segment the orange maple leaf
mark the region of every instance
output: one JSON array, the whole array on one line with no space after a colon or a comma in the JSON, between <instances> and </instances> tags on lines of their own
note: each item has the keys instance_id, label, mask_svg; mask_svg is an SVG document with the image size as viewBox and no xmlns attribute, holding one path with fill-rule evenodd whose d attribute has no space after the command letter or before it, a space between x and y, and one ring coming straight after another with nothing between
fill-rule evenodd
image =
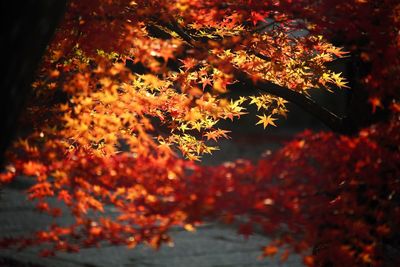
<instances>
[{"instance_id":1,"label":"orange maple leaf","mask_svg":"<svg viewBox=\"0 0 400 267\"><path fill-rule=\"evenodd\" d=\"M372 106L372 112L374 113L376 112L376 108L379 107L379 108L383 108L383 106L380 98L376 97L371 97L370 99L369 97L369 102Z\"/></svg>"},{"instance_id":2,"label":"orange maple leaf","mask_svg":"<svg viewBox=\"0 0 400 267\"><path fill-rule=\"evenodd\" d=\"M263 248L263 256L265 256L269 257L273 256L278 252L278 248L276 246L272 245L268 245Z\"/></svg>"}]
</instances>

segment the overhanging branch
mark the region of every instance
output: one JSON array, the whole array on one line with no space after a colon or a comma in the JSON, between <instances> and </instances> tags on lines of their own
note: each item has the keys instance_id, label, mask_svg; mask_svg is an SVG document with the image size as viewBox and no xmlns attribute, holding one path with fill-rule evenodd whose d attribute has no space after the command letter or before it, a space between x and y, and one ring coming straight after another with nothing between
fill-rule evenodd
<instances>
[{"instance_id":1,"label":"overhanging branch","mask_svg":"<svg viewBox=\"0 0 400 267\"><path fill-rule=\"evenodd\" d=\"M345 116L344 118L337 115L324 107L320 105L311 98L303 94L284 87L271 82L265 81L252 81L248 76L240 75L239 81L245 86L253 89L262 91L266 93L271 94L275 96L280 97L290 102L295 104L301 108L314 116L322 122L333 131L339 133L345 134L349 134L354 132L352 125L349 120Z\"/></svg>"},{"instance_id":2,"label":"overhanging branch","mask_svg":"<svg viewBox=\"0 0 400 267\"><path fill-rule=\"evenodd\" d=\"M342 134L353 134L356 130L350 119L347 117L341 117L320 105L311 98L303 94L268 81L261 81L263 80L253 81L246 73L235 67L234 68L239 82L248 87L253 89L262 91L266 93L280 97L290 102L295 104L318 119L333 131ZM170 29L174 31L191 46L200 49L202 48L196 46L196 41L172 18L170 23L166 26Z\"/></svg>"}]
</instances>

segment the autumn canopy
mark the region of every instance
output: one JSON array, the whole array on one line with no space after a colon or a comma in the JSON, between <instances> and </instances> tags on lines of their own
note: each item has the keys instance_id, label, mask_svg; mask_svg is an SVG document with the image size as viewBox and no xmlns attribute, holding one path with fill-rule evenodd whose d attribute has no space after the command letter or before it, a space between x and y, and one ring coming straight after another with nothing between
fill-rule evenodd
<instances>
[{"instance_id":1,"label":"autumn canopy","mask_svg":"<svg viewBox=\"0 0 400 267\"><path fill-rule=\"evenodd\" d=\"M7 160L0 182L5 185L20 176L30 176L36 182L27 192L29 198L37 203L37 210L60 217L61 210L48 204L48 198L56 198L64 203L76 221L71 225L56 225L27 237L1 240L1 246L18 247L47 244L41 255L48 256L60 251L78 251L80 247L99 245L105 241L132 247L144 243L156 248L171 241L167 231L175 225L191 230L206 220L219 220L227 223L238 222L240 234L249 235L257 227L274 239L259 254L286 258L291 253L302 254L306 266L386 266L387 246L396 247L400 220L400 120L399 86L400 82L400 5L398 1L338 0L307 1L275 0L264 1L164 0L127 1L123 0L71 0L40 65L25 112L21 117L18 135L7 153ZM290 113L288 102L296 104L323 122L331 130L315 133L307 130L280 149L253 162L243 159L218 166L202 166L201 155L214 153L220 139L229 138L230 132L219 125L222 120L232 120L239 124L241 116L254 116L257 120L256 127L278 127ZM346 117L341 117L319 105L309 96L315 90L349 90ZM351 77L347 77L329 67L340 59L349 62ZM119 211L114 219L104 215L104 208L111 205ZM229 93L244 88L246 93L232 98ZM248 106L256 106L257 114L248 114Z\"/></svg>"}]
</instances>

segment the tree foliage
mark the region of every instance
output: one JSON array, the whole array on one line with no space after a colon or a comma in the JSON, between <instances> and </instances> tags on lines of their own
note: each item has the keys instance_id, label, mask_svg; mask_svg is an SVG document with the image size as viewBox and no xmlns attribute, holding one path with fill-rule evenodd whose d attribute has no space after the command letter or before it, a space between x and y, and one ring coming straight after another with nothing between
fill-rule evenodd
<instances>
[{"instance_id":1,"label":"tree foliage","mask_svg":"<svg viewBox=\"0 0 400 267\"><path fill-rule=\"evenodd\" d=\"M385 245L390 244L399 228L399 126L400 106L398 102L400 5L393 1L257 1L246 0L234 1L130 1L69 1L66 14L47 50L33 86L33 95L21 122L20 136L8 153L9 162L0 180L4 184L20 175L31 176L36 182L28 191L29 198L36 201L38 210L57 216L61 216L61 209L49 205L47 198L54 197L64 203L76 221L71 225L54 225L29 237L2 240L4 246L52 245L41 252L45 256L60 251L77 251L80 247L98 245L103 241L132 247L144 242L155 248L171 241L167 231L176 224L190 230L206 219L220 219L230 224L238 217L247 219L239 228L239 234L250 235L257 226L275 239L263 249L263 256L279 255L284 261L291 252L301 253L307 266L327 264L350 266L379 266L385 263ZM277 118L286 117L288 101L297 103L322 120L336 132L303 133L279 150L254 163L244 160L206 168L198 163L203 155L218 149L217 140L229 137L229 131L218 126L220 120L235 120L247 114L246 107L256 105L258 122L264 128L278 125ZM360 121L361 114L351 109L346 118L341 118L317 105L308 94L314 90L351 90L355 91L352 102L367 108L373 119ZM357 72L349 81L329 68L329 63L350 56ZM237 99L230 99L227 93L245 85L249 92ZM119 212L116 217L106 216L105 209L111 205ZM337 47L327 40L334 41L347 49Z\"/></svg>"}]
</instances>

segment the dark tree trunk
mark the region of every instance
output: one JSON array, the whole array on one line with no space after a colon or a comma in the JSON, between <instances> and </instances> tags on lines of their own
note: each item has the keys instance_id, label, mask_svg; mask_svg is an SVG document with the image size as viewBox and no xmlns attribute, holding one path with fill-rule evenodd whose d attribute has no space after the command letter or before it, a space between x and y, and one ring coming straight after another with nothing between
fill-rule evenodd
<instances>
[{"instance_id":1,"label":"dark tree trunk","mask_svg":"<svg viewBox=\"0 0 400 267\"><path fill-rule=\"evenodd\" d=\"M1 119L0 123L1 127L0 152L0 167L4 162L4 153L13 137L17 126L17 119L24 105L24 101L29 93L36 69L57 25L65 10L66 0L18 0L14 1L2 1L0 5L1 15L1 25L2 29L1 38L1 53L2 57L1 62L3 70L0 73L0 99Z\"/></svg>"}]
</instances>

